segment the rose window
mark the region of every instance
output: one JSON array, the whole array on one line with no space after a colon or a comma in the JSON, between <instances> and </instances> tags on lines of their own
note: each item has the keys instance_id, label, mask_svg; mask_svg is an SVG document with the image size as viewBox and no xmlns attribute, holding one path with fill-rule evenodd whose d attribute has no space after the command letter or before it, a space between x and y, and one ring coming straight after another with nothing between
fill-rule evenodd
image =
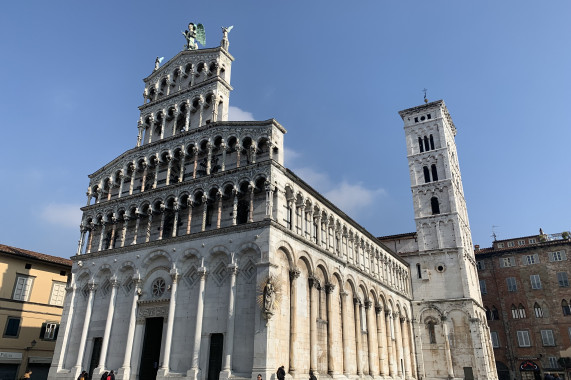
<instances>
[{"instance_id":1,"label":"rose window","mask_svg":"<svg viewBox=\"0 0 571 380\"><path fill-rule=\"evenodd\" d=\"M161 297L165 292L166 288L166 284L164 280L165 279L159 278L152 283L152 293L153 297Z\"/></svg>"}]
</instances>

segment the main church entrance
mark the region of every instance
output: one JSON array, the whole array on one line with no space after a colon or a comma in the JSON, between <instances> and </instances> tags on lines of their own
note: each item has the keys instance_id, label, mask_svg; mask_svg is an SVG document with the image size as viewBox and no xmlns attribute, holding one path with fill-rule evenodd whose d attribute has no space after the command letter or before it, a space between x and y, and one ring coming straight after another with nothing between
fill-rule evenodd
<instances>
[{"instance_id":1,"label":"main church entrance","mask_svg":"<svg viewBox=\"0 0 571 380\"><path fill-rule=\"evenodd\" d=\"M139 380L155 380L159 366L161 347L163 324L163 317L146 318L143 346L139 371Z\"/></svg>"}]
</instances>

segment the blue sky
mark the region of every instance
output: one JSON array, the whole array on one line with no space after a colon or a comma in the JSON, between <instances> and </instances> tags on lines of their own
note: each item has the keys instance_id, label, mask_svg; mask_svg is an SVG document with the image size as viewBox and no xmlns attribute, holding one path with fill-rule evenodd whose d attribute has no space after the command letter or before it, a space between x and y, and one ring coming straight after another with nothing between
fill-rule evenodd
<instances>
[{"instance_id":1,"label":"blue sky","mask_svg":"<svg viewBox=\"0 0 571 380\"><path fill-rule=\"evenodd\" d=\"M571 73L571 3L567 1L397 1L280 1L155 1L87 2L61 0L4 3L0 19L2 61L0 165L2 216L0 220L0 243L65 257L74 255L79 237L80 207L85 205L88 175L136 144L138 108L142 103L143 78L151 73L156 55L170 59L180 51L185 41L180 32L191 21L205 24L207 47L219 46L221 26L235 25L230 35L230 51L233 56L231 105L234 119L277 119L286 129L286 165L329 198L372 233L379 236L415 231L403 126L397 111L421 104L425 87L430 100L444 99L458 130L457 144L474 243L490 247L493 225L499 239L536 234L541 226L547 234L571 229L570 213Z\"/></svg>"}]
</instances>

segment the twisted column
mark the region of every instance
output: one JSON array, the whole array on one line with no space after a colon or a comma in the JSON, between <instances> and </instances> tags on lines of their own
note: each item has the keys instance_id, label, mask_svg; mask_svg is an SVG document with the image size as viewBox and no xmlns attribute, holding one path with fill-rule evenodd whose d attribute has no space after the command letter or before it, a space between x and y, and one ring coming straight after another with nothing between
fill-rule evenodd
<instances>
[{"instance_id":1,"label":"twisted column","mask_svg":"<svg viewBox=\"0 0 571 380\"><path fill-rule=\"evenodd\" d=\"M152 223L153 211L151 206L150 205L147 211L148 217L148 221L146 231L146 237L145 242L149 242L150 241L151 233L151 227Z\"/></svg>"},{"instance_id":2,"label":"twisted column","mask_svg":"<svg viewBox=\"0 0 571 380\"><path fill-rule=\"evenodd\" d=\"M161 216L160 224L159 229L159 235L157 240L161 240L163 239L163 235L165 218L165 213L166 207L164 203L161 203L159 209Z\"/></svg>"}]
</instances>

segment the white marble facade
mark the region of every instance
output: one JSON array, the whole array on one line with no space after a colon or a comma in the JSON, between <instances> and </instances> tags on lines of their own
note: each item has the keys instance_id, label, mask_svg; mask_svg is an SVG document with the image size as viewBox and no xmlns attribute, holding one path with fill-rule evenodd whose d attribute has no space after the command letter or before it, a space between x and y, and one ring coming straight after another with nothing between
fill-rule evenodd
<instances>
[{"instance_id":1,"label":"white marble facade","mask_svg":"<svg viewBox=\"0 0 571 380\"><path fill-rule=\"evenodd\" d=\"M464 283L463 310L469 319L456 318L453 307L434 295L435 287L423 291L424 282L415 278L420 254L389 248L283 166L284 128L274 120L246 122L227 122L232 56L228 53L226 36L218 48L183 51L145 78L144 103L141 108L136 145L91 175L77 253L73 258L73 278L68 294L49 378L76 380L81 370L91 371L96 379L105 371L114 370L118 379L162 379L174 377L205 380L233 378L254 379L258 373L270 380L282 364L289 378L307 378L310 369L319 377L407 379L462 377L457 368L474 367L475 378L486 379L484 361L490 362L489 352L447 345L446 316L450 317L450 328L472 338L467 344L482 342L487 330L483 327L477 286L462 261L446 262L450 276L441 277L437 287L452 288ZM459 255L458 245L448 244L449 239L462 237L467 245L469 236L455 226L467 226L467 216L448 209L450 202L440 207L449 217L438 221L453 226L434 235L423 223L418 226L424 244L432 250L449 248L442 256ZM427 348L422 339L433 317L441 345ZM424 213L426 199L415 195L415 208ZM415 297L416 293L432 297L428 306ZM451 358L459 348L460 359ZM445 316L436 312L451 309ZM441 171L447 163L437 162Z\"/></svg>"}]
</instances>

